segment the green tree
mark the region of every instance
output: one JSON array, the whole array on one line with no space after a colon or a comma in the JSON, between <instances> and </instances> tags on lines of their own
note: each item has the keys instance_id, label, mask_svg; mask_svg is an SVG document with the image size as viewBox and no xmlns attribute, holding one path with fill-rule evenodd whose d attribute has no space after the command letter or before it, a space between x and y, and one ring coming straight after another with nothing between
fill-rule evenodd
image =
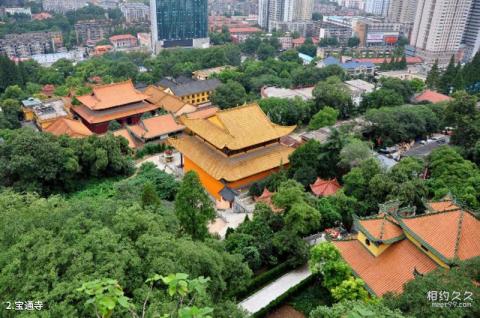
<instances>
[{"instance_id":1,"label":"green tree","mask_svg":"<svg viewBox=\"0 0 480 318\"><path fill-rule=\"evenodd\" d=\"M213 220L215 217L215 211L213 208L213 204L200 182L198 175L194 171L190 171L185 174L177 194L175 202L175 212L183 230L190 235L195 240L204 240L208 234L207 226L209 221Z\"/></svg>"},{"instance_id":2,"label":"green tree","mask_svg":"<svg viewBox=\"0 0 480 318\"><path fill-rule=\"evenodd\" d=\"M22 127L19 119L21 115L21 110L20 105L18 101L14 99L6 99L0 102L0 129L16 129Z\"/></svg>"},{"instance_id":3,"label":"green tree","mask_svg":"<svg viewBox=\"0 0 480 318\"><path fill-rule=\"evenodd\" d=\"M419 93L424 91L425 87L425 83L423 80L416 78L410 81L411 86L416 93Z\"/></svg>"},{"instance_id":4,"label":"green tree","mask_svg":"<svg viewBox=\"0 0 480 318\"><path fill-rule=\"evenodd\" d=\"M160 202L160 200L156 192L155 187L152 182L148 182L144 184L141 197L141 202L142 208L145 208L149 206L157 206Z\"/></svg>"},{"instance_id":5,"label":"green tree","mask_svg":"<svg viewBox=\"0 0 480 318\"><path fill-rule=\"evenodd\" d=\"M259 60L263 60L262 61L275 56L275 49L272 45L268 43L263 42L257 47L256 52L257 56Z\"/></svg>"},{"instance_id":6,"label":"green tree","mask_svg":"<svg viewBox=\"0 0 480 318\"><path fill-rule=\"evenodd\" d=\"M350 37L347 42L347 46L353 48L353 47L357 47L360 43L360 39L357 37Z\"/></svg>"},{"instance_id":7,"label":"green tree","mask_svg":"<svg viewBox=\"0 0 480 318\"><path fill-rule=\"evenodd\" d=\"M402 294L398 295L389 294L385 295L384 299L387 306L394 310L400 310L406 315L417 317L421 315L427 317L444 317L448 318L459 317L477 317L480 313L480 308L474 303L480 296L480 289L475 284L475 280L479 278L480 258L477 257L464 262L460 262L459 266L455 266L450 269L439 268L406 283ZM461 293L460 298L465 297L465 292L472 293L472 306L462 306L452 307L447 312L444 308L432 306L433 300L428 296L436 291L440 291L448 293L451 298L453 293Z\"/></svg>"},{"instance_id":8,"label":"green tree","mask_svg":"<svg viewBox=\"0 0 480 318\"><path fill-rule=\"evenodd\" d=\"M225 84L221 84L213 93L211 97L212 103L218 106L223 109L229 108L241 105L245 103L247 95L244 87L240 83L230 80Z\"/></svg>"},{"instance_id":9,"label":"green tree","mask_svg":"<svg viewBox=\"0 0 480 318\"><path fill-rule=\"evenodd\" d=\"M455 79L457 71L454 57L453 54L447 66L447 67L441 76L439 80L439 87L438 87L441 92L445 94L450 94L453 89L453 83Z\"/></svg>"},{"instance_id":10,"label":"green tree","mask_svg":"<svg viewBox=\"0 0 480 318\"><path fill-rule=\"evenodd\" d=\"M359 165L364 161L373 157L373 152L371 148L367 143L355 138L350 139L340 152L340 159L339 165L344 167L350 169Z\"/></svg>"},{"instance_id":11,"label":"green tree","mask_svg":"<svg viewBox=\"0 0 480 318\"><path fill-rule=\"evenodd\" d=\"M327 126L331 126L335 124L339 115L340 112L338 110L331 107L326 106L313 116L309 124L309 129L314 130Z\"/></svg>"},{"instance_id":12,"label":"green tree","mask_svg":"<svg viewBox=\"0 0 480 318\"><path fill-rule=\"evenodd\" d=\"M319 82L316 86L313 92L313 96L315 97L315 101L316 109L319 110L326 106L332 107L338 110L341 118L347 118L353 114L354 108L350 92L346 86L341 82L340 78L336 77L330 77L325 81Z\"/></svg>"},{"instance_id":13,"label":"green tree","mask_svg":"<svg viewBox=\"0 0 480 318\"><path fill-rule=\"evenodd\" d=\"M440 83L440 73L438 65L438 60L436 60L427 75L426 82L426 86L430 89L436 89L439 87Z\"/></svg>"},{"instance_id":14,"label":"green tree","mask_svg":"<svg viewBox=\"0 0 480 318\"><path fill-rule=\"evenodd\" d=\"M339 285L331 290L333 298L337 301L340 302L344 300L362 300L364 301L368 299L369 294L365 288L365 284L362 279L351 277L345 280Z\"/></svg>"},{"instance_id":15,"label":"green tree","mask_svg":"<svg viewBox=\"0 0 480 318\"><path fill-rule=\"evenodd\" d=\"M310 313L310 318L330 318L347 317L366 318L370 317L387 318L403 318L405 317L399 309L393 310L384 305L381 301L370 301L366 302L362 300L356 300L352 301L344 301L337 303L330 307L324 306L320 306Z\"/></svg>"}]
</instances>

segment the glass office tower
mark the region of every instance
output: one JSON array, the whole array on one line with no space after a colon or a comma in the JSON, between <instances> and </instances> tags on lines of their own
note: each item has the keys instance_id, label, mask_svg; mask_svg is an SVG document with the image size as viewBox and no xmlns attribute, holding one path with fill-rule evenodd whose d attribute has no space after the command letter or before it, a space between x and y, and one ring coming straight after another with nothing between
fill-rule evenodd
<instances>
[{"instance_id":1,"label":"glass office tower","mask_svg":"<svg viewBox=\"0 0 480 318\"><path fill-rule=\"evenodd\" d=\"M154 47L159 45L164 48L179 46L192 47L204 47L206 42L208 42L208 9L207 11L208 0L151 0L152 22L152 38Z\"/></svg>"}]
</instances>

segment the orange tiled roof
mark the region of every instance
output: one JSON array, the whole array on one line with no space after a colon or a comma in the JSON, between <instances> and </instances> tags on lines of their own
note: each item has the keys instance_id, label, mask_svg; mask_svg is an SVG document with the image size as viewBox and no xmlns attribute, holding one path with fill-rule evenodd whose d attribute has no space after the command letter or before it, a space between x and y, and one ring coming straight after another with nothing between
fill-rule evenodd
<instances>
[{"instance_id":1,"label":"orange tiled roof","mask_svg":"<svg viewBox=\"0 0 480 318\"><path fill-rule=\"evenodd\" d=\"M400 225L407 233L411 235L430 251L447 264L451 264L455 259L466 260L480 255L480 222L474 215L467 211L461 210L450 211L426 214L412 217L396 217Z\"/></svg>"},{"instance_id":2,"label":"orange tiled roof","mask_svg":"<svg viewBox=\"0 0 480 318\"><path fill-rule=\"evenodd\" d=\"M364 230L365 234L372 240L378 242L391 243L398 240L403 238L404 236L402 229L397 224L390 220L388 215L384 215L379 217L361 219L356 221L360 228L360 230Z\"/></svg>"},{"instance_id":3,"label":"orange tiled roof","mask_svg":"<svg viewBox=\"0 0 480 318\"><path fill-rule=\"evenodd\" d=\"M140 103L131 104L119 107L96 111L97 110L92 110L87 107L83 105L74 106L72 110L85 120L90 123L100 123L116 119L118 119L144 113L150 111L158 109L158 106L148 103L142 102L138 102Z\"/></svg>"},{"instance_id":4,"label":"orange tiled roof","mask_svg":"<svg viewBox=\"0 0 480 318\"><path fill-rule=\"evenodd\" d=\"M56 136L65 135L75 138L80 138L89 136L93 134L81 121L74 120L66 118L59 118L49 126L43 130L49 132Z\"/></svg>"},{"instance_id":5,"label":"orange tiled roof","mask_svg":"<svg viewBox=\"0 0 480 318\"><path fill-rule=\"evenodd\" d=\"M228 29L231 34L240 33L254 33L261 32L261 29L254 27L232 27Z\"/></svg>"},{"instance_id":6,"label":"orange tiled roof","mask_svg":"<svg viewBox=\"0 0 480 318\"><path fill-rule=\"evenodd\" d=\"M133 134L139 138L146 139L150 139L155 138L172 133L181 131L185 129L184 125L179 125L171 114L164 115L153 117L143 120L139 124L135 125L129 126L129 128Z\"/></svg>"},{"instance_id":7,"label":"orange tiled roof","mask_svg":"<svg viewBox=\"0 0 480 318\"><path fill-rule=\"evenodd\" d=\"M314 184L309 185L312 191L317 197L320 196L330 196L335 194L341 187L337 180L335 179L328 180L324 180L318 177Z\"/></svg>"},{"instance_id":8,"label":"orange tiled roof","mask_svg":"<svg viewBox=\"0 0 480 318\"><path fill-rule=\"evenodd\" d=\"M355 240L339 241L333 241L333 243L339 250L344 260L351 266L353 270L366 284L371 291L377 296L381 296L388 292L402 293L403 289L403 285L414 278L414 272L415 270L422 274L427 273L433 270L437 267L436 263L420 250L411 242L407 238L393 244L377 257L373 256L356 238Z\"/></svg>"},{"instance_id":9,"label":"orange tiled roof","mask_svg":"<svg viewBox=\"0 0 480 318\"><path fill-rule=\"evenodd\" d=\"M137 103L146 100L148 96L136 90L130 79L128 81L104 85L95 86L92 93L88 95L78 96L77 99L85 106L92 110L102 110L128 104Z\"/></svg>"},{"instance_id":10,"label":"orange tiled roof","mask_svg":"<svg viewBox=\"0 0 480 318\"><path fill-rule=\"evenodd\" d=\"M110 41L127 40L135 40L136 42L137 38L136 37L130 34L122 34L120 35L115 35L110 37L109 39Z\"/></svg>"},{"instance_id":11,"label":"orange tiled roof","mask_svg":"<svg viewBox=\"0 0 480 318\"><path fill-rule=\"evenodd\" d=\"M231 150L239 150L251 146L274 140L289 134L297 127L295 126L282 126L273 124L257 104L250 104L220 111L213 116L206 119L191 119L186 117L182 117L182 122L187 128L207 141L218 149L227 148Z\"/></svg>"},{"instance_id":12,"label":"orange tiled roof","mask_svg":"<svg viewBox=\"0 0 480 318\"><path fill-rule=\"evenodd\" d=\"M433 103L437 103L452 100L453 99L449 96L430 90L425 90L424 92L414 98L417 102L426 101Z\"/></svg>"},{"instance_id":13,"label":"orange tiled roof","mask_svg":"<svg viewBox=\"0 0 480 318\"><path fill-rule=\"evenodd\" d=\"M441 212L453 210L459 210L460 208L459 206L455 204L452 200L443 200L445 201L432 202L428 202L427 204L427 208L428 208L433 212Z\"/></svg>"}]
</instances>

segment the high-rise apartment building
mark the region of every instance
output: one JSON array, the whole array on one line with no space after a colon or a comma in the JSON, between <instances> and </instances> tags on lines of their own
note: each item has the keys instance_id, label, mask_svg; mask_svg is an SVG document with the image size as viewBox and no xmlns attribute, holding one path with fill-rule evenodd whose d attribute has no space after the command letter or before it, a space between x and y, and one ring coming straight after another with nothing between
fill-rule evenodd
<instances>
[{"instance_id":1,"label":"high-rise apartment building","mask_svg":"<svg viewBox=\"0 0 480 318\"><path fill-rule=\"evenodd\" d=\"M389 21L393 22L402 23L413 23L415 18L417 5L419 0L391 0L390 3L387 16Z\"/></svg>"},{"instance_id":2,"label":"high-rise apartment building","mask_svg":"<svg viewBox=\"0 0 480 318\"><path fill-rule=\"evenodd\" d=\"M162 48L180 47L186 47L205 48L209 46L208 29L208 0L150 0L151 18L152 43L155 53Z\"/></svg>"},{"instance_id":3,"label":"high-rise apartment building","mask_svg":"<svg viewBox=\"0 0 480 318\"><path fill-rule=\"evenodd\" d=\"M366 0L365 3L365 12L377 15L383 16L387 16L390 0ZM400 1L398 0L392 0L395 1Z\"/></svg>"},{"instance_id":4,"label":"high-rise apartment building","mask_svg":"<svg viewBox=\"0 0 480 318\"><path fill-rule=\"evenodd\" d=\"M304 21L311 20L313 8L313 0L259 0L259 5L258 24L263 28L269 31L272 31L278 23L286 23L296 21Z\"/></svg>"},{"instance_id":5,"label":"high-rise apartment building","mask_svg":"<svg viewBox=\"0 0 480 318\"><path fill-rule=\"evenodd\" d=\"M433 64L437 58L440 65L446 65L453 54L457 53L461 43L472 2L472 0L419 0L418 3L415 20L411 36L410 43L414 49L416 55L424 59L426 64Z\"/></svg>"},{"instance_id":6,"label":"high-rise apartment building","mask_svg":"<svg viewBox=\"0 0 480 318\"><path fill-rule=\"evenodd\" d=\"M465 46L465 60L469 60L479 51L480 47L480 0L473 0L471 6L470 11L462 41Z\"/></svg>"},{"instance_id":7,"label":"high-rise apartment building","mask_svg":"<svg viewBox=\"0 0 480 318\"><path fill-rule=\"evenodd\" d=\"M312 0L297 0L294 6L295 13L294 16L294 20L302 21L311 20L313 11L314 1Z\"/></svg>"}]
</instances>

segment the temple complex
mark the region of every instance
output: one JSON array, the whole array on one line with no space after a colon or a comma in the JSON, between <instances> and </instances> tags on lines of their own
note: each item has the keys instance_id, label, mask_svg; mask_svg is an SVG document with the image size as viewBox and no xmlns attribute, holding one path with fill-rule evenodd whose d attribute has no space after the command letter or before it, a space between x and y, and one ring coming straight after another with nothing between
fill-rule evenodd
<instances>
[{"instance_id":1,"label":"temple complex","mask_svg":"<svg viewBox=\"0 0 480 318\"><path fill-rule=\"evenodd\" d=\"M398 209L398 205L390 204L382 205L378 215L371 217L355 219L355 227L358 231L356 238L345 240L334 240L333 244L338 248L343 258L350 266L356 275L362 279L371 293L377 296L381 296L388 292L402 293L404 284L418 276L423 275L439 267L448 268L461 261L480 256L480 220L471 212L462 208L452 200L443 200L439 202L427 202L427 213L416 215L414 210Z\"/></svg>"},{"instance_id":2,"label":"temple complex","mask_svg":"<svg viewBox=\"0 0 480 318\"><path fill-rule=\"evenodd\" d=\"M182 165L185 172L192 170L197 172L202 183L210 195L219 201L226 200L232 203L237 189L245 187L256 181L264 178L284 165L288 164L290 155L295 149L281 143L280 138L289 134L294 130L296 126L280 126L272 123L256 103L219 111L206 118L191 118L183 115L180 120L185 127L187 133L177 138L170 138L168 142L182 154Z\"/></svg>"},{"instance_id":3,"label":"temple complex","mask_svg":"<svg viewBox=\"0 0 480 318\"><path fill-rule=\"evenodd\" d=\"M84 124L93 132L99 134L107 132L108 128L110 122L115 120L123 125L133 125L137 124L144 113L154 111L160 107L148 102L149 96L138 91L134 88L133 83L129 81L97 86L94 87L92 93L87 95L80 96L76 97L80 104L71 108L74 115L80 118Z\"/></svg>"}]
</instances>

